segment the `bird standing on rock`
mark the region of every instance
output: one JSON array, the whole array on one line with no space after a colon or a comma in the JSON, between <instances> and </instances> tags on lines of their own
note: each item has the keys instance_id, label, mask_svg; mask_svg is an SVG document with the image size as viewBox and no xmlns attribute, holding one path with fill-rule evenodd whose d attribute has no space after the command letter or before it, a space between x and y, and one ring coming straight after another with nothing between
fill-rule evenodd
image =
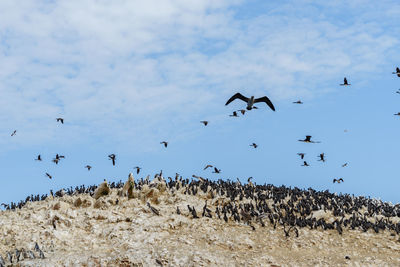
<instances>
[{"instance_id":1,"label":"bird standing on rock","mask_svg":"<svg viewBox=\"0 0 400 267\"><path fill-rule=\"evenodd\" d=\"M254 96L252 96L249 98L246 97L239 93L237 93L231 97L226 103L225 105L227 105L236 99L239 99L247 103L247 107L245 108L248 110L250 110L254 108L253 105L256 103L264 102L265 103L274 111L275 111L275 107L267 96L264 96L260 98L254 98Z\"/></svg>"}]
</instances>

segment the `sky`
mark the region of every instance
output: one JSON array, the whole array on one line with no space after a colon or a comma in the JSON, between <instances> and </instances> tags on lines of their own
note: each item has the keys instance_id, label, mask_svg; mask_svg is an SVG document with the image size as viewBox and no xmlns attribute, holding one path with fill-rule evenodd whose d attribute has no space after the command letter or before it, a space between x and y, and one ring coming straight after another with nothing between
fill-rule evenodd
<instances>
[{"instance_id":1,"label":"sky","mask_svg":"<svg viewBox=\"0 0 400 267\"><path fill-rule=\"evenodd\" d=\"M400 78L392 74L400 63L400 2L385 0L377 2L359 0L347 1L183 0L111 1L29 0L16 2L7 0L0 3L0 204L20 200L31 194L42 194L70 186L98 184L103 181L125 181L135 166L143 167L136 179L163 171L164 177L175 177L175 172L189 178L194 174L214 180L225 179L246 181L251 175L257 184L271 184L374 197L394 203L400 202L399 186L400 117L393 115L400 111ZM225 107L225 102L238 91L247 96L268 96L277 108L275 113L264 104L256 104L260 108L237 118L229 117L232 112L245 107L245 103L238 99ZM297 142L308 134L321 143L309 144ZM203 169L208 163L222 170L219 175ZM51 161L57 153L66 156L57 166ZM311 166L303 167L298 152L306 153L305 159ZM116 167L106 157L112 153L117 155ZM319 153L325 153L326 162L317 161ZM344 183L332 184L333 179L343 177ZM340 86L346 76L351 86ZM64 117L65 124L56 123L56 117ZM167 149L159 143L164 140L169 142ZM201 125L200 120L209 120L208 126ZM254 142L259 145L255 150L249 145ZM44 176L46 172L54 176L51 180ZM43 162L34 161L39 153ZM88 163L93 167L90 171L84 168ZM303 105L292 104L302 99Z\"/></svg>"}]
</instances>

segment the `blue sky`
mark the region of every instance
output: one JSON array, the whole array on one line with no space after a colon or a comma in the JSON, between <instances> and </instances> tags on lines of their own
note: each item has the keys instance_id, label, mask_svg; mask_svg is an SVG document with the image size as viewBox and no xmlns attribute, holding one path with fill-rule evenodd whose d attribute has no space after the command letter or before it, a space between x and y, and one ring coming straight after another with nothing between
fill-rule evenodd
<instances>
[{"instance_id":1,"label":"blue sky","mask_svg":"<svg viewBox=\"0 0 400 267\"><path fill-rule=\"evenodd\" d=\"M213 1L209 0L119 1L48 1L0 2L0 121L0 161L1 173L0 202L16 201L30 195L82 184L97 184L105 178L111 181L124 180L137 164L143 168L140 177L163 170L165 176L174 176L176 172L188 177L194 174L213 179L245 180L252 175L257 183L293 186L376 197L387 201L400 202L398 172L400 118L392 115L400 111L400 95L394 92L400 88L400 79L391 74L400 63L400 29L398 25L400 6L398 1L330 1ZM245 107L239 100L224 107L226 100L237 91L248 95L269 96L278 111L273 112L263 105L236 119L228 116L232 111ZM310 134L321 144L306 144L296 141ZM223 170L218 175L202 169L208 163ZM302 167L297 152L304 152L311 167ZM57 166L50 161L57 152L66 156ZM117 166L113 167L106 156L112 153L117 154ZM326 153L326 163L317 162L317 155ZM341 177L346 181L341 184L332 184L332 179ZM351 87L338 86L348 76ZM57 124L55 117L65 117L65 125ZM170 141L167 149L158 143L164 140ZM42 154L43 162L33 161L37 154ZM210 124L205 128L199 120L209 120ZM253 142L260 144L256 150L248 146ZM90 173L83 167L87 164L94 166ZM54 176L52 181L45 177L46 171ZM304 105L291 104L300 98ZM16 129L16 136L9 136ZM347 161L348 167L340 167Z\"/></svg>"}]
</instances>

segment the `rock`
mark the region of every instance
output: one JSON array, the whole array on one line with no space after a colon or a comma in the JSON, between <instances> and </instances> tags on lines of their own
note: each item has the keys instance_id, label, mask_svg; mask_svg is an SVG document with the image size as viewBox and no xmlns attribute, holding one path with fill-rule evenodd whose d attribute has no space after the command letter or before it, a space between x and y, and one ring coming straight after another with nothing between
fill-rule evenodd
<instances>
[{"instance_id":1,"label":"rock","mask_svg":"<svg viewBox=\"0 0 400 267\"><path fill-rule=\"evenodd\" d=\"M110 189L106 180L104 180L104 182L100 184L97 188L94 193L93 198L97 200L98 199L103 196L108 195L110 193Z\"/></svg>"}]
</instances>

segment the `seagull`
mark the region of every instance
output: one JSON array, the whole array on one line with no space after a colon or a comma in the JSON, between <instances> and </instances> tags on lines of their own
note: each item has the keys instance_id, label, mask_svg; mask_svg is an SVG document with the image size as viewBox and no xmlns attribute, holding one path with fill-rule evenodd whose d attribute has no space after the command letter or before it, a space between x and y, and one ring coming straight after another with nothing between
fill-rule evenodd
<instances>
[{"instance_id":1,"label":"seagull","mask_svg":"<svg viewBox=\"0 0 400 267\"><path fill-rule=\"evenodd\" d=\"M297 140L301 142L312 143L321 143L318 141L311 141L311 138L312 136L307 135L305 139L303 140Z\"/></svg>"},{"instance_id":2,"label":"seagull","mask_svg":"<svg viewBox=\"0 0 400 267\"><path fill-rule=\"evenodd\" d=\"M52 179L52 176L48 173L46 171L46 176L50 179Z\"/></svg>"},{"instance_id":3,"label":"seagull","mask_svg":"<svg viewBox=\"0 0 400 267\"><path fill-rule=\"evenodd\" d=\"M396 74L399 78L400 76L400 68L398 67L396 67L396 72L392 72L392 74Z\"/></svg>"},{"instance_id":4,"label":"seagull","mask_svg":"<svg viewBox=\"0 0 400 267\"><path fill-rule=\"evenodd\" d=\"M293 102L293 104L302 104L304 103L300 100Z\"/></svg>"},{"instance_id":5,"label":"seagull","mask_svg":"<svg viewBox=\"0 0 400 267\"><path fill-rule=\"evenodd\" d=\"M42 161L40 153L35 160L40 161Z\"/></svg>"},{"instance_id":6,"label":"seagull","mask_svg":"<svg viewBox=\"0 0 400 267\"><path fill-rule=\"evenodd\" d=\"M142 168L141 168L137 166L133 168L136 169L137 174L139 174L139 173Z\"/></svg>"},{"instance_id":7,"label":"seagull","mask_svg":"<svg viewBox=\"0 0 400 267\"><path fill-rule=\"evenodd\" d=\"M208 164L208 166L207 164L203 170L205 170L210 167L212 168L213 166Z\"/></svg>"},{"instance_id":8,"label":"seagull","mask_svg":"<svg viewBox=\"0 0 400 267\"><path fill-rule=\"evenodd\" d=\"M58 122L61 122L63 124L64 123L64 119L62 118L56 118L57 123Z\"/></svg>"},{"instance_id":9,"label":"seagull","mask_svg":"<svg viewBox=\"0 0 400 267\"><path fill-rule=\"evenodd\" d=\"M207 126L209 122L207 121L199 121L205 125L203 126Z\"/></svg>"},{"instance_id":10,"label":"seagull","mask_svg":"<svg viewBox=\"0 0 400 267\"><path fill-rule=\"evenodd\" d=\"M301 159L304 159L305 153L297 153L297 155L299 155Z\"/></svg>"},{"instance_id":11,"label":"seagull","mask_svg":"<svg viewBox=\"0 0 400 267\"><path fill-rule=\"evenodd\" d=\"M113 165L115 166L115 162L116 156L115 154L111 154L107 156L110 158L108 159L112 160Z\"/></svg>"},{"instance_id":12,"label":"seagull","mask_svg":"<svg viewBox=\"0 0 400 267\"><path fill-rule=\"evenodd\" d=\"M324 153L322 153L318 156L321 158L317 161L321 161L325 162Z\"/></svg>"},{"instance_id":13,"label":"seagull","mask_svg":"<svg viewBox=\"0 0 400 267\"><path fill-rule=\"evenodd\" d=\"M342 166L342 167L346 167L348 164L349 163L344 163Z\"/></svg>"},{"instance_id":14,"label":"seagull","mask_svg":"<svg viewBox=\"0 0 400 267\"><path fill-rule=\"evenodd\" d=\"M90 170L92 167L89 165L87 165L84 167L88 169L89 172Z\"/></svg>"},{"instance_id":15,"label":"seagull","mask_svg":"<svg viewBox=\"0 0 400 267\"><path fill-rule=\"evenodd\" d=\"M214 169L213 173L215 173L219 174L221 171L221 169L217 169L215 166Z\"/></svg>"},{"instance_id":16,"label":"seagull","mask_svg":"<svg viewBox=\"0 0 400 267\"><path fill-rule=\"evenodd\" d=\"M236 111L235 112L234 110L232 115L228 115L231 117L238 117L238 115Z\"/></svg>"},{"instance_id":17,"label":"seagull","mask_svg":"<svg viewBox=\"0 0 400 267\"><path fill-rule=\"evenodd\" d=\"M11 135L11 136L15 136L17 131L18 130L14 130L12 134Z\"/></svg>"},{"instance_id":18,"label":"seagull","mask_svg":"<svg viewBox=\"0 0 400 267\"><path fill-rule=\"evenodd\" d=\"M240 111L242 115L244 115L246 111L245 109L241 109L236 111ZM255 108L257 107L252 107Z\"/></svg>"},{"instance_id":19,"label":"seagull","mask_svg":"<svg viewBox=\"0 0 400 267\"><path fill-rule=\"evenodd\" d=\"M300 166L309 166L309 165L305 160L303 164L303 165Z\"/></svg>"},{"instance_id":20,"label":"seagull","mask_svg":"<svg viewBox=\"0 0 400 267\"><path fill-rule=\"evenodd\" d=\"M258 146L256 143L252 143L252 144L248 146L253 146L255 148L259 147Z\"/></svg>"},{"instance_id":21,"label":"seagull","mask_svg":"<svg viewBox=\"0 0 400 267\"><path fill-rule=\"evenodd\" d=\"M333 183L337 182L338 183L344 182L343 178L338 178L340 179L333 179Z\"/></svg>"},{"instance_id":22,"label":"seagull","mask_svg":"<svg viewBox=\"0 0 400 267\"><path fill-rule=\"evenodd\" d=\"M349 84L346 77L344 77L344 83L339 85L344 86L348 86L352 84Z\"/></svg>"},{"instance_id":23,"label":"seagull","mask_svg":"<svg viewBox=\"0 0 400 267\"><path fill-rule=\"evenodd\" d=\"M246 108L247 110L251 110L252 109L254 104L256 103L265 102L274 112L275 110L275 109L272 103L268 97L266 96L264 96L260 98L255 99L253 95L249 98L246 97L239 93L237 93L231 97L226 103L225 105L227 105L236 99L239 99L247 103L247 107Z\"/></svg>"},{"instance_id":24,"label":"seagull","mask_svg":"<svg viewBox=\"0 0 400 267\"><path fill-rule=\"evenodd\" d=\"M169 143L165 141L161 141L163 142L160 142L160 144L164 144L164 147L167 148L168 144Z\"/></svg>"}]
</instances>

